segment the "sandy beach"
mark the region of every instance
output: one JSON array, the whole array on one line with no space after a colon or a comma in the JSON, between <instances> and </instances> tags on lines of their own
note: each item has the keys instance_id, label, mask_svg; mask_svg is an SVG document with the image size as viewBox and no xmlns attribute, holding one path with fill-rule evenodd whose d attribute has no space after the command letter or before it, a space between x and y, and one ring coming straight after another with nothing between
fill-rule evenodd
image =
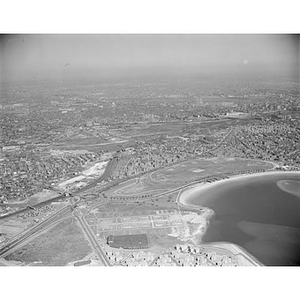
<instances>
[{"instance_id":1,"label":"sandy beach","mask_svg":"<svg viewBox=\"0 0 300 300\"><path fill-rule=\"evenodd\" d=\"M189 198L194 194L203 191L203 192L216 187L223 184L228 184L226 183L232 182L232 183L238 180L255 177L273 175L284 174L299 175L300 177L300 171L271 171L269 172L256 173L252 174L236 175L230 178L226 179L221 179L221 180L210 183L202 183L196 184L183 190L180 194L178 198L177 197L178 204L189 207L198 208L202 206L200 205L193 205L189 203Z\"/></svg>"}]
</instances>

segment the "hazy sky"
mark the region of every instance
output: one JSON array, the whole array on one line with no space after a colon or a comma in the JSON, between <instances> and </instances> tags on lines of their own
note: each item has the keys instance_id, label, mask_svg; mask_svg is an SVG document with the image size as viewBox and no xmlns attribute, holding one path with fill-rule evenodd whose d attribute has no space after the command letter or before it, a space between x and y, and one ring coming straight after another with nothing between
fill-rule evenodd
<instances>
[{"instance_id":1,"label":"hazy sky","mask_svg":"<svg viewBox=\"0 0 300 300\"><path fill-rule=\"evenodd\" d=\"M93 79L120 76L124 77L129 76L137 77L147 75L177 76L186 75L217 73L268 73L275 74L299 72L299 36L295 35L1 35L0 40L0 81L8 81L50 79L56 80L89 78Z\"/></svg>"}]
</instances>

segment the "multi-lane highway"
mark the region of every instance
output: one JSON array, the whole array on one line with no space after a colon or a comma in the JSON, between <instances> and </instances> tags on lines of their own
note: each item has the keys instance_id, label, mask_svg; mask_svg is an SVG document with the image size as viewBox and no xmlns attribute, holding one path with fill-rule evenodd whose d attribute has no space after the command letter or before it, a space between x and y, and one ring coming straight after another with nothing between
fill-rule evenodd
<instances>
[{"instance_id":1,"label":"multi-lane highway","mask_svg":"<svg viewBox=\"0 0 300 300\"><path fill-rule=\"evenodd\" d=\"M72 193L72 195L77 195L83 192L96 186L98 183L103 181L107 179L113 171L116 166L116 160L114 157L113 159L109 161L103 174L96 180L87 185L81 189L77 191ZM33 208L37 209L53 202L55 202L59 201L68 197L69 196L61 195L47 200L41 203L34 205L31 206L31 208L27 207L16 211L14 212L0 217L0 220L6 219L21 213L24 213L28 211Z\"/></svg>"},{"instance_id":2,"label":"multi-lane highway","mask_svg":"<svg viewBox=\"0 0 300 300\"><path fill-rule=\"evenodd\" d=\"M77 191L72 193L74 195L76 195L86 191L87 190L92 188L96 186L97 186L97 184L107 179L113 172L116 166L117 161L115 157L108 162L108 163L104 172L98 179L94 181Z\"/></svg>"},{"instance_id":3,"label":"multi-lane highway","mask_svg":"<svg viewBox=\"0 0 300 300\"><path fill-rule=\"evenodd\" d=\"M69 205L61 209L56 213L27 231L21 236L19 236L11 241L11 242L3 247L0 251L0 258L6 256L13 250L25 242L32 237L32 235L44 230L50 226L55 222L56 222L67 215L69 213L71 213L72 206L70 205Z\"/></svg>"},{"instance_id":4,"label":"multi-lane highway","mask_svg":"<svg viewBox=\"0 0 300 300\"><path fill-rule=\"evenodd\" d=\"M64 217L72 212L72 208L77 204L69 204L48 218L44 221L38 224L32 228L14 238L14 239L3 247L0 251L0 258L6 256L17 248L22 245L38 233L45 230ZM100 182L108 178L111 173L116 165L116 159L114 158L108 163L106 168L104 172L98 179L84 187L84 188L77 191L72 195L76 195L96 186ZM108 263L103 257L103 253L97 242L94 238L85 222L78 218L79 221L92 243L95 244L95 248L100 256L100 258L106 266ZM57 197L50 199L42 203L33 206L31 207L37 208L55 201L58 201L68 197L62 195ZM31 208L27 208L15 212L11 214L3 216L0 219L8 218L20 213L28 210Z\"/></svg>"}]
</instances>

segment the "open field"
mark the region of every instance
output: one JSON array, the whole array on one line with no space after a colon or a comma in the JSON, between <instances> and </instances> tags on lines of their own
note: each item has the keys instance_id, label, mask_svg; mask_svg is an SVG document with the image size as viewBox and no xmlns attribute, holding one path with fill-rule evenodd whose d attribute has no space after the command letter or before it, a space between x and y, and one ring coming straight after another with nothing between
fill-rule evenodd
<instances>
[{"instance_id":1,"label":"open field","mask_svg":"<svg viewBox=\"0 0 300 300\"><path fill-rule=\"evenodd\" d=\"M257 160L250 160L234 158L214 158L210 159L196 159L173 166L162 169L133 180L124 183L108 191L109 196L141 197L139 196L150 194L154 196L179 187L204 177L232 172L244 171L262 169L270 169L274 166L270 163Z\"/></svg>"},{"instance_id":2,"label":"open field","mask_svg":"<svg viewBox=\"0 0 300 300\"><path fill-rule=\"evenodd\" d=\"M27 222L18 220L9 220L9 221L1 223L0 226L0 233L3 234L7 235L10 238L15 236L25 230L30 223L31 222Z\"/></svg>"},{"instance_id":3,"label":"open field","mask_svg":"<svg viewBox=\"0 0 300 300\"><path fill-rule=\"evenodd\" d=\"M158 233L153 233L148 235L149 243L150 245L149 250L153 251L157 250L161 250L161 248L173 248L176 243L178 243L178 241L175 237L167 235L163 235Z\"/></svg>"},{"instance_id":4,"label":"open field","mask_svg":"<svg viewBox=\"0 0 300 300\"><path fill-rule=\"evenodd\" d=\"M34 262L41 262L41 265L50 266L62 266L66 265L70 262L82 259L92 252L92 251L81 230L75 222L74 219L68 219L59 224L44 234L38 237L13 253L4 258L8 260L22 261L26 264L30 264Z\"/></svg>"}]
</instances>

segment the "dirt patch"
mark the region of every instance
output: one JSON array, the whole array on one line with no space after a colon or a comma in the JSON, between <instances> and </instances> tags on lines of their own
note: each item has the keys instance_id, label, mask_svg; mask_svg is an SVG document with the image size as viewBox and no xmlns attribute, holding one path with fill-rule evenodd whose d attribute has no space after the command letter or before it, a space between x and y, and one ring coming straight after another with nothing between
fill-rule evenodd
<instances>
[{"instance_id":1,"label":"dirt patch","mask_svg":"<svg viewBox=\"0 0 300 300\"><path fill-rule=\"evenodd\" d=\"M175 246L178 241L176 238L165 235L159 234L149 234L148 237L150 246L150 250L159 250L162 248L170 248Z\"/></svg>"}]
</instances>

